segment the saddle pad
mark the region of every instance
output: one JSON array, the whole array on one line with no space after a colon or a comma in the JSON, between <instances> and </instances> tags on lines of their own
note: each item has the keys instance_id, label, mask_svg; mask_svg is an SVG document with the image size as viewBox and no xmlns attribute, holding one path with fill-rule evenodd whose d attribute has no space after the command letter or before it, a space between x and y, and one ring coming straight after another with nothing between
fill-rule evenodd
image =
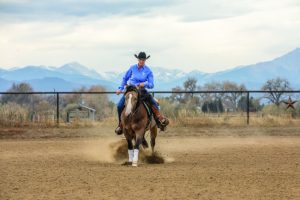
<instances>
[{"instance_id":1,"label":"saddle pad","mask_svg":"<svg viewBox=\"0 0 300 200\"><path fill-rule=\"evenodd\" d=\"M147 103L143 101L143 104L146 109L147 113L148 116L151 121L152 115L152 111Z\"/></svg>"}]
</instances>

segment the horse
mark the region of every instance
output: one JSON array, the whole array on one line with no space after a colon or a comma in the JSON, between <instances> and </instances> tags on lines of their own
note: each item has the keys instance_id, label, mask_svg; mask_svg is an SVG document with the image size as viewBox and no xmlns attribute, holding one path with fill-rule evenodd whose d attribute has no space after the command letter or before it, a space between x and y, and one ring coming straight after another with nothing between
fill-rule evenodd
<instances>
[{"instance_id":1,"label":"horse","mask_svg":"<svg viewBox=\"0 0 300 200\"><path fill-rule=\"evenodd\" d=\"M138 166L138 157L140 144L146 142L144 138L146 131L150 130L151 146L152 154L154 153L155 141L157 134L157 126L155 121L153 115L148 115L147 110L141 97L141 93L139 88L134 86L128 86L126 91L124 95L125 95L125 106L121 114L121 121L124 135L127 141L128 147L128 163L135 167ZM135 140L135 143L133 147L133 140Z\"/></svg>"}]
</instances>

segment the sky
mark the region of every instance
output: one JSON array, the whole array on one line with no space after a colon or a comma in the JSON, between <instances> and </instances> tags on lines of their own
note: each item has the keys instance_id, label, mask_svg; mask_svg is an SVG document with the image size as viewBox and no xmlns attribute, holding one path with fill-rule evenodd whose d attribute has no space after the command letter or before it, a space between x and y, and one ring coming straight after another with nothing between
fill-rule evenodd
<instances>
[{"instance_id":1,"label":"sky","mask_svg":"<svg viewBox=\"0 0 300 200\"><path fill-rule=\"evenodd\" d=\"M123 71L136 62L133 55L143 51L152 56L147 62L150 66L164 67L170 69L181 69L185 71L198 70L206 72L214 72L229 69L241 65L251 64L272 59L282 55L300 46L300 0L262 0L258 1L250 0L150 0L63 0L59 1L47 0L0 0L0 68L8 69L14 67L30 65L60 66L67 63L76 61L98 71Z\"/></svg>"}]
</instances>

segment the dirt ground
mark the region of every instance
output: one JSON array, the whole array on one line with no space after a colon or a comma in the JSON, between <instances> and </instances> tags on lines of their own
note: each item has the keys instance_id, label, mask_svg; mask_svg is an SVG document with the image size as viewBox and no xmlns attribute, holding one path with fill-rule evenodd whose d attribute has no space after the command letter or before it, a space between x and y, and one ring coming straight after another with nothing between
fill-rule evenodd
<instances>
[{"instance_id":1,"label":"dirt ground","mask_svg":"<svg viewBox=\"0 0 300 200\"><path fill-rule=\"evenodd\" d=\"M282 129L282 134L275 135L269 134L264 135L255 133L251 135L244 135L253 129L237 129L227 130L220 128L214 130L219 134L213 135L205 134L212 130L192 130L185 136L169 132L165 135L160 134L157 140L157 150L166 161L162 164L152 164L142 163L136 168L121 165L122 160L115 160L113 156L115 152L111 145L123 139L113 135L83 137L68 137L60 138L59 135L43 137L43 130L38 130L34 137L13 135L9 138L4 131L0 143L0 199L127 199L273 199L300 199L300 135L297 128L290 136L285 133L290 129ZM230 132L238 132L241 134L227 134Z\"/></svg>"}]
</instances>

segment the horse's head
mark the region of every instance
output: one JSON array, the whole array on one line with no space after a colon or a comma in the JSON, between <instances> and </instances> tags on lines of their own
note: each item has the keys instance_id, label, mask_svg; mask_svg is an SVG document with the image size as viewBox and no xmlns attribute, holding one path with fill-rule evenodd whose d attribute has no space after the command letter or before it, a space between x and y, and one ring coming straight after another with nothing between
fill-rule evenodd
<instances>
[{"instance_id":1,"label":"horse's head","mask_svg":"<svg viewBox=\"0 0 300 200\"><path fill-rule=\"evenodd\" d=\"M125 94L125 115L126 117L130 115L136 108L139 100L139 92L138 88L133 86L129 86L126 91Z\"/></svg>"}]
</instances>

